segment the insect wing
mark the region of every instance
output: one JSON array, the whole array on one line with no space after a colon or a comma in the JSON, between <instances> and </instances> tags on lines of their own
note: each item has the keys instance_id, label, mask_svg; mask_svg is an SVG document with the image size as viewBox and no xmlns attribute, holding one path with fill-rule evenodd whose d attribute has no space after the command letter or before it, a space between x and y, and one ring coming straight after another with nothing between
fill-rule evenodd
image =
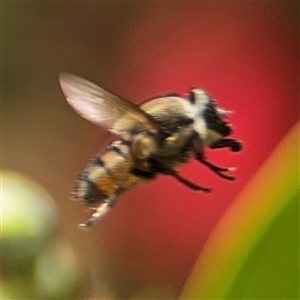
<instances>
[{"instance_id":1,"label":"insect wing","mask_svg":"<svg viewBox=\"0 0 300 300\"><path fill-rule=\"evenodd\" d=\"M121 134L130 130L137 126L141 129L148 130L162 131L162 129L151 117L138 106L124 99L105 90L91 82L71 74L67 73L61 73L59 77L60 85L67 101L79 115L91 122L106 128L117 134ZM116 124L123 120L122 124L126 124L126 129Z\"/></svg>"}]
</instances>

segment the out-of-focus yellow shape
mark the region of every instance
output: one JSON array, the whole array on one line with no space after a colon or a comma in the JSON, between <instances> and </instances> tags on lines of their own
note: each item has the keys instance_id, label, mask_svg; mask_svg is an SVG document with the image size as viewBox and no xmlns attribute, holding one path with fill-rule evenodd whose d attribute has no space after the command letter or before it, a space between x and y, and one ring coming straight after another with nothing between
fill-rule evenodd
<instances>
[{"instance_id":1,"label":"out-of-focus yellow shape","mask_svg":"<svg viewBox=\"0 0 300 300\"><path fill-rule=\"evenodd\" d=\"M271 223L287 204L294 199L297 192L299 192L299 138L300 122L298 122L288 133L270 156L262 167L237 198L221 219L215 228L199 257L182 293L180 299L227 299L238 274L249 255L263 233L269 228Z\"/></svg>"},{"instance_id":2,"label":"out-of-focus yellow shape","mask_svg":"<svg viewBox=\"0 0 300 300\"><path fill-rule=\"evenodd\" d=\"M6 170L2 170L1 175L1 234L2 256L3 270L11 272L15 267L18 269L19 265L28 264L28 261L34 259L37 254L42 248L48 240L52 238L57 226L57 219L56 208L51 198L45 190L38 184L32 180L21 174L16 172Z\"/></svg>"},{"instance_id":3,"label":"out-of-focus yellow shape","mask_svg":"<svg viewBox=\"0 0 300 300\"><path fill-rule=\"evenodd\" d=\"M3 300L8 300L35 299L33 298L32 297L32 288L31 279L30 277L22 278L24 277L15 276L17 277L12 277L8 279L3 279L2 277L0 284L0 299Z\"/></svg>"},{"instance_id":4,"label":"out-of-focus yellow shape","mask_svg":"<svg viewBox=\"0 0 300 300\"><path fill-rule=\"evenodd\" d=\"M59 238L50 244L37 256L34 269L34 285L37 299L78 299L83 298L83 293L85 285L86 269L80 265L79 260L73 248L67 241L61 238Z\"/></svg>"}]
</instances>

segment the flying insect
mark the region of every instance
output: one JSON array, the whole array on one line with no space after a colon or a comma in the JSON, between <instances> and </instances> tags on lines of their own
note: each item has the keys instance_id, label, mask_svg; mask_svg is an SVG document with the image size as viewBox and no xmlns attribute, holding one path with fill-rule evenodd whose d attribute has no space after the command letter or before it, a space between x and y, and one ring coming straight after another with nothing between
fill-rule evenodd
<instances>
[{"instance_id":1,"label":"flying insect","mask_svg":"<svg viewBox=\"0 0 300 300\"><path fill-rule=\"evenodd\" d=\"M242 147L238 140L225 138L231 134L231 125L225 121L229 112L217 106L214 100L203 89L191 89L187 97L183 97L177 94L166 94L149 99L139 106L123 98L108 91L89 81L68 73L60 73L59 78L60 85L67 101L79 115L91 122L108 130L119 137L94 157L78 177L75 192L74 198L83 202L95 211L88 220L79 225L84 228L90 227L105 216L114 205L119 195L143 182L154 179L160 174L171 176L192 190L206 192L210 192L209 188L200 186L181 176L176 170L179 165L187 162L193 157L221 177L228 180L235 180L228 173L232 169L219 167L207 161L204 154L205 148L228 148L234 152L240 151Z\"/></svg>"}]
</instances>

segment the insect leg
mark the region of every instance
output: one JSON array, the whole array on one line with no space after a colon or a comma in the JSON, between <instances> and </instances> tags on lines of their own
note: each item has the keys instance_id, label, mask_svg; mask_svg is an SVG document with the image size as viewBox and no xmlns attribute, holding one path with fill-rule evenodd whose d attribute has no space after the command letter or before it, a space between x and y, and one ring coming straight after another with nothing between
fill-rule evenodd
<instances>
[{"instance_id":1,"label":"insect leg","mask_svg":"<svg viewBox=\"0 0 300 300\"><path fill-rule=\"evenodd\" d=\"M167 169L162 172L162 173L166 175L169 175L173 177L180 182L189 188L196 191L211 192L211 189L202 187L198 185L197 185L185 178L180 175L175 171L171 169Z\"/></svg>"},{"instance_id":2,"label":"insect leg","mask_svg":"<svg viewBox=\"0 0 300 300\"><path fill-rule=\"evenodd\" d=\"M232 170L229 168L222 168L215 165L209 162L205 159L201 153L196 155L196 159L200 162L205 165L215 173L219 176L225 179L230 180L235 180L235 177L231 176L229 176L222 173L225 172Z\"/></svg>"},{"instance_id":3,"label":"insect leg","mask_svg":"<svg viewBox=\"0 0 300 300\"><path fill-rule=\"evenodd\" d=\"M241 143L233 139L222 139L211 146L210 148L215 149L219 148L223 148L227 147L231 149L231 151L236 152L240 151L242 148L242 147Z\"/></svg>"},{"instance_id":4,"label":"insect leg","mask_svg":"<svg viewBox=\"0 0 300 300\"><path fill-rule=\"evenodd\" d=\"M99 221L111 210L112 206L110 202L112 201L118 196L114 194L105 201L107 202L101 203L96 209L95 207L95 211L92 215L88 220L84 222L79 224L80 227L85 229L86 228L90 227L95 223Z\"/></svg>"},{"instance_id":5,"label":"insect leg","mask_svg":"<svg viewBox=\"0 0 300 300\"><path fill-rule=\"evenodd\" d=\"M105 201L105 202L100 204L96 209L95 207L95 211L92 215L88 220L84 222L79 224L80 227L85 229L92 226L95 223L101 220L111 209L115 203L117 199L117 198L121 191L124 183L128 177L128 174L119 181L118 187L115 191L113 195L109 196Z\"/></svg>"}]
</instances>

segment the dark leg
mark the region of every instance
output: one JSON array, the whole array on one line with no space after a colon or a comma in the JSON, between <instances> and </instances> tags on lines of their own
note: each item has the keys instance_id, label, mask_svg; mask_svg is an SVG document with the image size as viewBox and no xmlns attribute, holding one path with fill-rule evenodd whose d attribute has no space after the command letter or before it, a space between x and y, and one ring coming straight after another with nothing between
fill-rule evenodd
<instances>
[{"instance_id":1,"label":"dark leg","mask_svg":"<svg viewBox=\"0 0 300 300\"><path fill-rule=\"evenodd\" d=\"M241 143L233 139L223 139L213 144L210 148L212 149L223 148L227 147L231 149L231 151L236 152L240 151L242 148L242 147Z\"/></svg>"},{"instance_id":2,"label":"dark leg","mask_svg":"<svg viewBox=\"0 0 300 300\"><path fill-rule=\"evenodd\" d=\"M189 188L196 191L211 192L211 189L202 187L197 185L181 176L175 171L170 169L171 170L165 170L163 173L166 175L172 176L173 177L180 182Z\"/></svg>"},{"instance_id":3,"label":"dark leg","mask_svg":"<svg viewBox=\"0 0 300 300\"><path fill-rule=\"evenodd\" d=\"M169 168L164 166L163 164L159 162L154 159L151 159L150 162L152 169L156 171L155 172L174 177L177 180L189 188L196 191L210 192L211 191L209 188L205 188L197 185L179 175L175 170Z\"/></svg>"},{"instance_id":4,"label":"dark leg","mask_svg":"<svg viewBox=\"0 0 300 300\"><path fill-rule=\"evenodd\" d=\"M234 177L223 174L223 172L226 172L231 170L228 168L222 168L215 165L214 165L206 160L205 159L202 154L198 154L196 157L197 160L208 167L210 169L219 176L225 179L230 180L235 180L235 178Z\"/></svg>"}]
</instances>

